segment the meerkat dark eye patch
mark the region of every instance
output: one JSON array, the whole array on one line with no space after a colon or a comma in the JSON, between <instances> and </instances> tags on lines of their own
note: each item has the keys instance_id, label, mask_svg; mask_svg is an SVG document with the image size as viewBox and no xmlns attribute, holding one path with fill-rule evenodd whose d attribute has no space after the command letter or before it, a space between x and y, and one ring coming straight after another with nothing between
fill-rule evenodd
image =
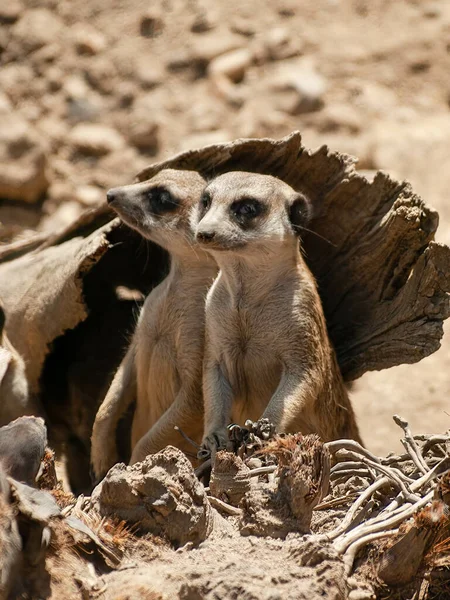
<instances>
[{"instance_id":1,"label":"meerkat dark eye patch","mask_svg":"<svg viewBox=\"0 0 450 600\"><path fill-rule=\"evenodd\" d=\"M308 224L312 215L312 209L309 201L302 193L298 193L288 205L287 208L289 219L295 232L300 233L302 228Z\"/></svg>"},{"instance_id":2,"label":"meerkat dark eye patch","mask_svg":"<svg viewBox=\"0 0 450 600\"><path fill-rule=\"evenodd\" d=\"M199 204L199 217L202 218L206 213L209 209L212 201L210 193L208 191L204 191L201 197Z\"/></svg>"},{"instance_id":3,"label":"meerkat dark eye patch","mask_svg":"<svg viewBox=\"0 0 450 600\"><path fill-rule=\"evenodd\" d=\"M249 226L253 220L264 213L267 207L259 200L252 198L241 198L231 204L230 211L234 218L242 227Z\"/></svg>"},{"instance_id":4,"label":"meerkat dark eye patch","mask_svg":"<svg viewBox=\"0 0 450 600\"><path fill-rule=\"evenodd\" d=\"M158 215L175 211L179 205L179 201L170 193L170 191L163 187L156 187L146 191L146 198L150 212Z\"/></svg>"}]
</instances>

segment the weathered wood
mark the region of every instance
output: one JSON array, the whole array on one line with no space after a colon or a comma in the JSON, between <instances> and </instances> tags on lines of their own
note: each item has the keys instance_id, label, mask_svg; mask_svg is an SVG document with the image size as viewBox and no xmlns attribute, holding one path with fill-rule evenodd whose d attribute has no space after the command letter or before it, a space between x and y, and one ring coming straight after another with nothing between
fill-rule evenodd
<instances>
[{"instance_id":1,"label":"weathered wood","mask_svg":"<svg viewBox=\"0 0 450 600\"><path fill-rule=\"evenodd\" d=\"M166 161L152 165L138 174L137 179L143 180L168 167L198 170L207 178L235 169L273 174L311 197L314 213L312 221L302 237L305 258L317 279L331 337L345 380L350 381L368 371L419 361L439 348L444 321L450 314L448 293L450 289L450 248L433 241L439 216L415 194L408 183L398 183L381 172L370 182L356 172L353 158L322 148L311 153L302 146L300 133L295 132L281 140L238 140L182 153ZM125 349L135 322L137 305L132 293L126 301L117 291L120 286L145 295L166 275L168 262L167 252L117 223L106 204L94 211L88 211L69 227L58 233L27 240L0 248L0 301L6 312L6 332L12 344L24 358L31 396L41 400L48 417L50 435L54 434L52 423L64 428L71 439L78 439L72 460L87 475L91 426L97 408ZM121 433L117 439L127 440Z\"/></svg>"},{"instance_id":2,"label":"weathered wood","mask_svg":"<svg viewBox=\"0 0 450 600\"><path fill-rule=\"evenodd\" d=\"M414 363L437 350L443 333L442 322L449 316L450 264L450 248L432 242L438 225L438 214L424 203L407 182L396 182L380 171L371 183L357 172L352 157L331 151L325 146L311 153L302 146L300 132L295 132L281 140L239 140L182 153L166 161L152 165L138 174L137 179L142 181L164 168L196 169L208 179L233 169L271 174L282 179L311 198L314 214L310 230L302 235L305 257L317 280L328 324L329 333L336 349L340 366L346 380L356 379L366 371L382 369L404 363Z\"/></svg>"}]
</instances>

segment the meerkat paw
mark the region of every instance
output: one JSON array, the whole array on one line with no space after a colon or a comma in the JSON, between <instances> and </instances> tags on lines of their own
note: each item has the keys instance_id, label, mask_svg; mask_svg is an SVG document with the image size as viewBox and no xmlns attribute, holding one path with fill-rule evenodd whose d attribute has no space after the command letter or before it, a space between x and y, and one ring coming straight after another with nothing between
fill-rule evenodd
<instances>
[{"instance_id":1,"label":"meerkat paw","mask_svg":"<svg viewBox=\"0 0 450 600\"><path fill-rule=\"evenodd\" d=\"M269 421L269 419L263 417L255 421L247 420L245 423L245 428L249 430L250 433L261 439L266 441L274 436L276 432L276 428L274 424Z\"/></svg>"},{"instance_id":2,"label":"meerkat paw","mask_svg":"<svg viewBox=\"0 0 450 600\"><path fill-rule=\"evenodd\" d=\"M215 455L218 450L226 448L229 440L228 428L221 428L223 429L216 430L206 437L204 439L201 446L200 450L198 451L197 458L204 461L210 459L208 458L214 459Z\"/></svg>"}]
</instances>

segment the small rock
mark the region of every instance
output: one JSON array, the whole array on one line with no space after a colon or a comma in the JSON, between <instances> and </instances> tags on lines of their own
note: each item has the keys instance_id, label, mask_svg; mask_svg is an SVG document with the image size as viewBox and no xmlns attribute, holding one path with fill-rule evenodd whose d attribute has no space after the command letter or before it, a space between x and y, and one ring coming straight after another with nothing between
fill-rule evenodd
<instances>
[{"instance_id":1,"label":"small rock","mask_svg":"<svg viewBox=\"0 0 450 600\"><path fill-rule=\"evenodd\" d=\"M234 84L239 83L244 77L246 71L252 63L252 55L248 49L244 48L235 50L219 56L213 59L208 66L208 75L218 94L230 102L238 105L242 104L243 98L239 90L237 90Z\"/></svg>"},{"instance_id":2,"label":"small rock","mask_svg":"<svg viewBox=\"0 0 450 600\"><path fill-rule=\"evenodd\" d=\"M98 116L100 111L98 107L94 105L91 101L85 98L75 98L68 101L67 110L67 115L70 121L74 123L83 122L95 121Z\"/></svg>"},{"instance_id":3,"label":"small rock","mask_svg":"<svg viewBox=\"0 0 450 600\"><path fill-rule=\"evenodd\" d=\"M151 8L141 17L140 24L140 33L143 37L152 38L159 36L162 32L164 28L164 22L162 18L161 13L157 8Z\"/></svg>"},{"instance_id":4,"label":"small rock","mask_svg":"<svg viewBox=\"0 0 450 600\"><path fill-rule=\"evenodd\" d=\"M0 9L0 23L6 24L10 24L15 22L22 14L24 10L23 4L18 0L9 0L9 2L5 2L1 4Z\"/></svg>"},{"instance_id":5,"label":"small rock","mask_svg":"<svg viewBox=\"0 0 450 600\"><path fill-rule=\"evenodd\" d=\"M298 38L293 39L289 30L283 27L278 27L269 31L265 36L265 43L268 55L271 60L282 60L296 56L301 53L302 45Z\"/></svg>"},{"instance_id":6,"label":"small rock","mask_svg":"<svg viewBox=\"0 0 450 600\"><path fill-rule=\"evenodd\" d=\"M279 15L286 18L295 16L296 12L299 7L297 0L283 0L278 3L278 7L277 11Z\"/></svg>"},{"instance_id":7,"label":"small rock","mask_svg":"<svg viewBox=\"0 0 450 600\"><path fill-rule=\"evenodd\" d=\"M82 123L74 127L69 135L69 139L72 144L80 153L97 156L105 155L120 149L125 145L122 136L115 130L107 126L92 124L86 124Z\"/></svg>"},{"instance_id":8,"label":"small rock","mask_svg":"<svg viewBox=\"0 0 450 600\"><path fill-rule=\"evenodd\" d=\"M208 73L212 78L223 75L228 79L235 83L242 81L246 71L251 64L252 60L252 56L249 50L245 48L234 50L221 55L213 59L210 63L208 69Z\"/></svg>"},{"instance_id":9,"label":"small rock","mask_svg":"<svg viewBox=\"0 0 450 600\"><path fill-rule=\"evenodd\" d=\"M205 9L196 14L196 15L190 29L194 33L204 33L211 30L216 26L217 22L217 16L208 10Z\"/></svg>"},{"instance_id":10,"label":"small rock","mask_svg":"<svg viewBox=\"0 0 450 600\"><path fill-rule=\"evenodd\" d=\"M99 56L95 61L91 61L85 73L86 79L91 86L100 92L106 94L112 94L116 88L117 80L116 78L117 74L117 70L115 64L110 60Z\"/></svg>"},{"instance_id":11,"label":"small rock","mask_svg":"<svg viewBox=\"0 0 450 600\"><path fill-rule=\"evenodd\" d=\"M131 144L144 151L157 153L156 152L159 146L159 123L151 117L147 116L140 119L131 125L129 132L129 140Z\"/></svg>"},{"instance_id":12,"label":"small rock","mask_svg":"<svg viewBox=\"0 0 450 600\"><path fill-rule=\"evenodd\" d=\"M62 50L61 43L55 42L44 46L32 53L31 59L34 65L37 65L40 70L41 70L47 66L47 64L53 62L61 56Z\"/></svg>"},{"instance_id":13,"label":"small rock","mask_svg":"<svg viewBox=\"0 0 450 600\"><path fill-rule=\"evenodd\" d=\"M122 108L130 108L133 104L135 100L138 93L137 87L135 83L130 81L121 81L117 87L116 93L119 107Z\"/></svg>"},{"instance_id":14,"label":"small rock","mask_svg":"<svg viewBox=\"0 0 450 600\"><path fill-rule=\"evenodd\" d=\"M203 36L192 45L192 56L195 61L205 64L208 64L215 58L226 53L239 48L242 48L242 41L240 37L224 32L214 32Z\"/></svg>"},{"instance_id":15,"label":"small rock","mask_svg":"<svg viewBox=\"0 0 450 600\"><path fill-rule=\"evenodd\" d=\"M53 181L48 190L47 198L43 205L43 212L50 216L60 203L73 199L75 193L72 184L64 180L57 181Z\"/></svg>"},{"instance_id":16,"label":"small rock","mask_svg":"<svg viewBox=\"0 0 450 600\"><path fill-rule=\"evenodd\" d=\"M77 99L80 98L86 98L89 92L89 87L86 82L83 78L77 75L73 75L66 79L64 83L64 90L69 98Z\"/></svg>"},{"instance_id":17,"label":"small rock","mask_svg":"<svg viewBox=\"0 0 450 600\"><path fill-rule=\"evenodd\" d=\"M87 207L94 207L102 203L105 197L105 192L99 188L95 186L89 185L85 185L78 187L75 191L75 198L78 202Z\"/></svg>"},{"instance_id":18,"label":"small rock","mask_svg":"<svg viewBox=\"0 0 450 600\"><path fill-rule=\"evenodd\" d=\"M45 73L45 77L47 81L50 92L54 92L60 90L62 86L64 78L64 74L61 68L55 65L52 65L47 68Z\"/></svg>"},{"instance_id":19,"label":"small rock","mask_svg":"<svg viewBox=\"0 0 450 600\"><path fill-rule=\"evenodd\" d=\"M49 183L46 172L46 149L43 144L41 138L28 122L16 115L11 114L3 120L0 129L0 198L15 200L31 203L38 201L48 188Z\"/></svg>"},{"instance_id":20,"label":"small rock","mask_svg":"<svg viewBox=\"0 0 450 600\"><path fill-rule=\"evenodd\" d=\"M65 202L64 202L49 215L43 218L40 223L39 228L40 231L47 232L55 231L66 227L78 218L84 210L77 201L70 200Z\"/></svg>"},{"instance_id":21,"label":"small rock","mask_svg":"<svg viewBox=\"0 0 450 600\"><path fill-rule=\"evenodd\" d=\"M348 104L332 104L320 113L320 118L316 124L319 131L324 132L332 132L344 129L349 131L355 134L360 132L363 126L363 120L354 107Z\"/></svg>"},{"instance_id":22,"label":"small rock","mask_svg":"<svg viewBox=\"0 0 450 600\"><path fill-rule=\"evenodd\" d=\"M437 0L425 3L424 7L423 8L423 12L424 16L428 18L433 19L440 17L442 13L442 7L441 3Z\"/></svg>"},{"instance_id":23,"label":"small rock","mask_svg":"<svg viewBox=\"0 0 450 600\"><path fill-rule=\"evenodd\" d=\"M150 89L160 85L164 80L165 74L163 66L154 60L149 60L147 56L143 59L140 59L136 67L136 76L143 88Z\"/></svg>"},{"instance_id":24,"label":"small rock","mask_svg":"<svg viewBox=\"0 0 450 600\"><path fill-rule=\"evenodd\" d=\"M187 118L192 132L205 132L219 129L224 119L224 108L206 93L200 98L196 98L189 110L187 114Z\"/></svg>"},{"instance_id":25,"label":"small rock","mask_svg":"<svg viewBox=\"0 0 450 600\"><path fill-rule=\"evenodd\" d=\"M37 8L35 9L27 10L19 21L13 27L13 39L21 48L22 52L29 53L55 41L63 36L65 29L64 23L60 19L53 11L43 8Z\"/></svg>"},{"instance_id":26,"label":"small rock","mask_svg":"<svg viewBox=\"0 0 450 600\"><path fill-rule=\"evenodd\" d=\"M168 53L168 56L166 64L168 70L175 73L181 71L188 69L192 67L192 63L194 59L191 51L185 48L183 48Z\"/></svg>"},{"instance_id":27,"label":"small rock","mask_svg":"<svg viewBox=\"0 0 450 600\"><path fill-rule=\"evenodd\" d=\"M311 66L289 65L284 65L280 71L278 77L274 77L271 83L272 89L282 93L278 99L277 107L291 115L296 115L319 110L323 105L323 97L326 87L325 79L315 70Z\"/></svg>"},{"instance_id":28,"label":"small rock","mask_svg":"<svg viewBox=\"0 0 450 600\"><path fill-rule=\"evenodd\" d=\"M73 27L73 32L76 50L80 54L93 56L103 51L106 47L106 39L104 35L89 25L83 24L78 24Z\"/></svg>"},{"instance_id":29,"label":"small rock","mask_svg":"<svg viewBox=\"0 0 450 600\"><path fill-rule=\"evenodd\" d=\"M236 16L231 19L230 28L232 32L248 37L252 37L256 31L254 21L250 18L245 17L241 16Z\"/></svg>"},{"instance_id":30,"label":"small rock","mask_svg":"<svg viewBox=\"0 0 450 600\"><path fill-rule=\"evenodd\" d=\"M29 91L35 76L32 69L29 65L21 64L6 64L1 67L0 72L0 90L8 95L9 98L14 104L23 102L23 99L29 95Z\"/></svg>"}]
</instances>

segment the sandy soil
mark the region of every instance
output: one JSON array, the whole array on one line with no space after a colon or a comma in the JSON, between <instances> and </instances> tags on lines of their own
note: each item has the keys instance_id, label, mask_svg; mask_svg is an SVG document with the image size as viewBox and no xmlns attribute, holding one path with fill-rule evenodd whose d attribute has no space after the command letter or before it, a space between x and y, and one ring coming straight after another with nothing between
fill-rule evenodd
<instances>
[{"instance_id":1,"label":"sandy soil","mask_svg":"<svg viewBox=\"0 0 450 600\"><path fill-rule=\"evenodd\" d=\"M433 0L405 0L393 3L387 0L306 0L301 3L289 0L217 0L213 2L170 0L149 3L136 0L100 0L94 3L83 0L15 0L0 7L0 130L0 195L13 199L0 203L0 241L7 241L23 229L50 230L69 222L85 208L100 203L107 188L129 182L141 167L183 149L244 136L282 136L297 128L303 132L305 144L311 148L326 143L333 149L348 152L360 158L360 169L382 169L409 180L420 195L441 212L438 241L450 242L450 207L446 197L450 182L450 89L447 78L450 67L450 4ZM366 443L377 453L399 448L397 429L390 417L394 412L405 416L416 431L438 432L450 428L447 398L450 388L449 363L450 343L447 335L439 352L420 363L366 375L356 385L352 396Z\"/></svg>"}]
</instances>

